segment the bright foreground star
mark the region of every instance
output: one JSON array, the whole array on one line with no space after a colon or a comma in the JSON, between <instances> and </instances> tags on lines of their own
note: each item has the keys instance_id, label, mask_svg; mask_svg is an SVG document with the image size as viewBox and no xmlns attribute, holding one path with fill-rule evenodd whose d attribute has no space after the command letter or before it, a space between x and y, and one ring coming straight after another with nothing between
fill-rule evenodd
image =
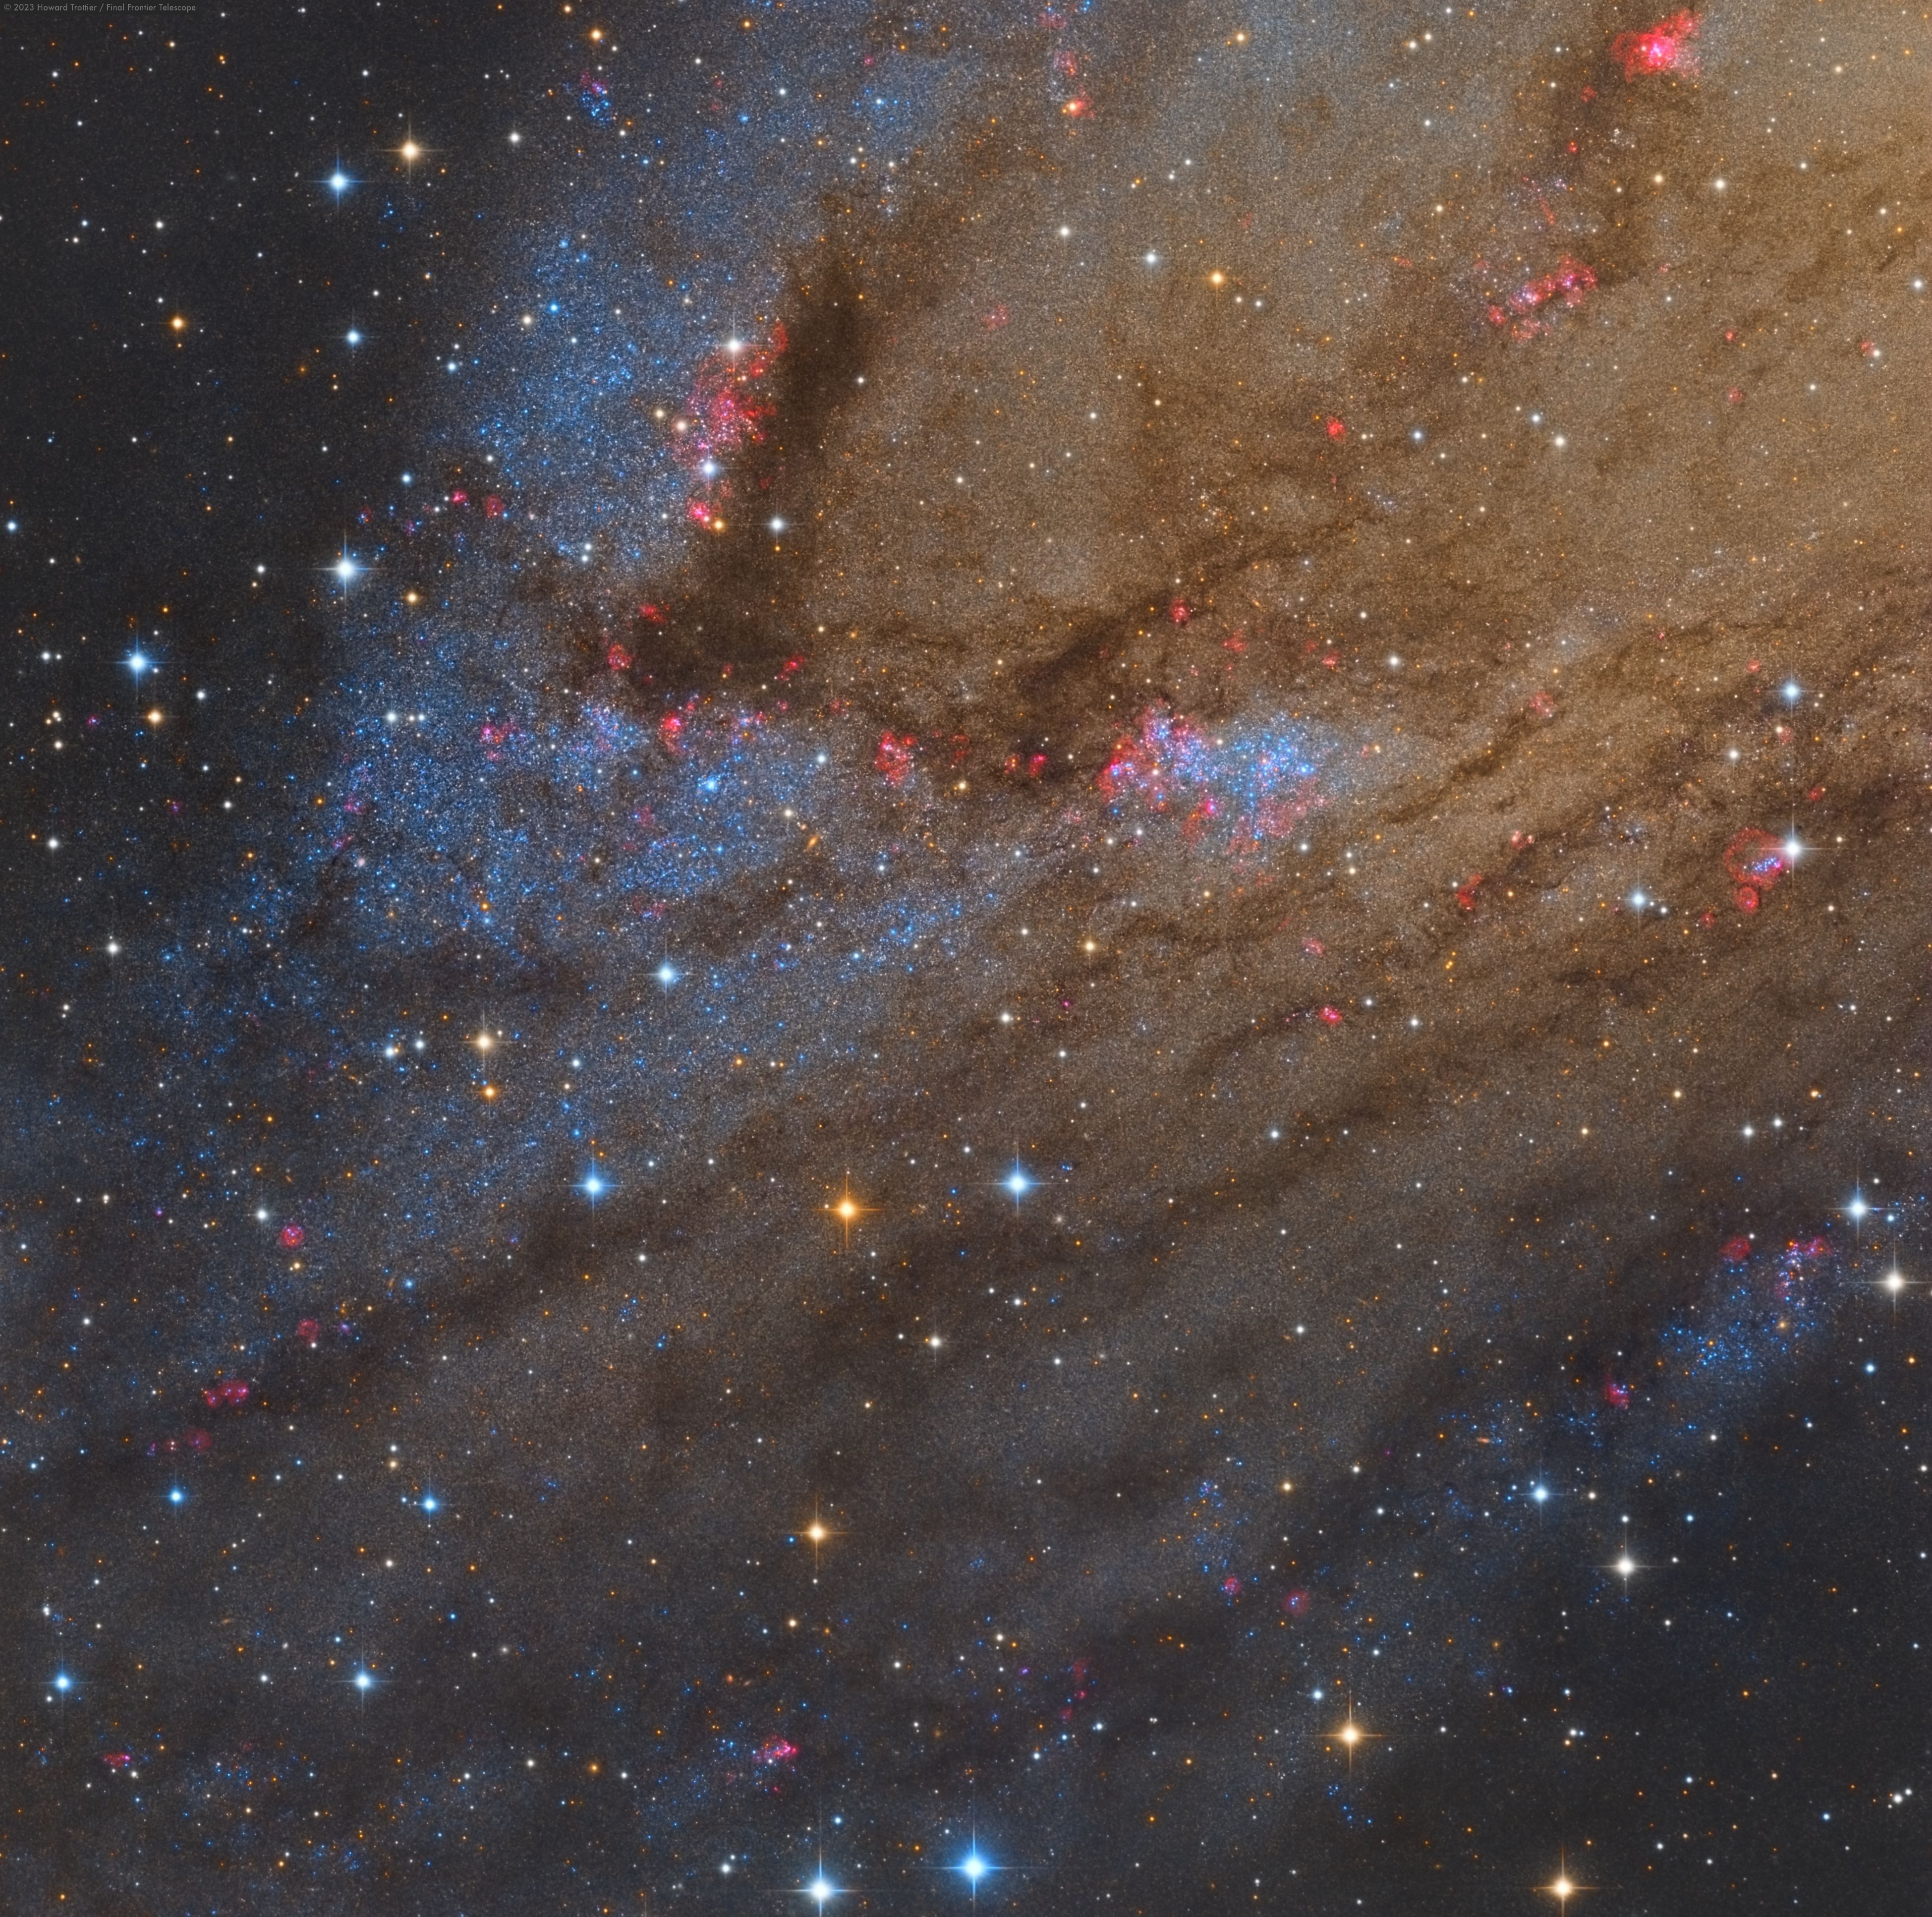
<instances>
[{"instance_id":1,"label":"bright foreground star","mask_svg":"<svg viewBox=\"0 0 1932 1917\"><path fill-rule=\"evenodd\" d=\"M1379 1742L1379 1735L1366 1732L1354 1721L1352 1702L1342 1725L1332 1731L1322 1734L1324 1738L1339 1742L1342 1745L1352 1770L1354 1751L1360 1743L1373 1739Z\"/></svg>"},{"instance_id":2,"label":"bright foreground star","mask_svg":"<svg viewBox=\"0 0 1932 1917\"><path fill-rule=\"evenodd\" d=\"M1555 1898L1559 1906L1567 1908L1568 1900L1573 1894L1590 1889L1591 1886L1579 1884L1569 1879L1567 1872L1567 1864L1560 1864L1558 1878L1548 1884L1538 1887L1543 1892Z\"/></svg>"}]
</instances>

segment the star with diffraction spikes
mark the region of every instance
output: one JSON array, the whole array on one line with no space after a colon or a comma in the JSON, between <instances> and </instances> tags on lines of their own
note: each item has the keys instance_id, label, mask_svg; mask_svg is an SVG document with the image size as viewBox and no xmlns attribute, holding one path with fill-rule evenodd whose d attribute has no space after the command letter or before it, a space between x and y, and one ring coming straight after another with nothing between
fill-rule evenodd
<instances>
[{"instance_id":1,"label":"star with diffraction spikes","mask_svg":"<svg viewBox=\"0 0 1932 1917\"><path fill-rule=\"evenodd\" d=\"M969 1838L968 1849L957 1863L945 1867L960 1876L967 1885L972 1904L976 1906L980 1889L988 1878L996 1874L1008 1873L1030 1868L1024 1865L997 1864L991 1861L979 1846L976 1826Z\"/></svg>"},{"instance_id":2,"label":"star with diffraction spikes","mask_svg":"<svg viewBox=\"0 0 1932 1917\"><path fill-rule=\"evenodd\" d=\"M842 1249L849 1250L852 1228L860 1218L869 1215L872 1208L861 1204L851 1194L848 1173L842 1185L840 1196L823 1208L841 1223L843 1237Z\"/></svg>"},{"instance_id":3,"label":"star with diffraction spikes","mask_svg":"<svg viewBox=\"0 0 1932 1917\"><path fill-rule=\"evenodd\" d=\"M820 1549L825 1544L844 1534L827 1525L822 1516L818 1501L814 1498L813 1515L810 1522L795 1535L802 1537L812 1546L815 1573L818 1567Z\"/></svg>"},{"instance_id":4,"label":"star with diffraction spikes","mask_svg":"<svg viewBox=\"0 0 1932 1917\"><path fill-rule=\"evenodd\" d=\"M833 1884L826 1876L822 1861L812 1880L802 1887L797 1894L810 1898L818 1909L822 1910L831 1899L841 1894L839 1887Z\"/></svg>"},{"instance_id":5,"label":"star with diffraction spikes","mask_svg":"<svg viewBox=\"0 0 1932 1917\"><path fill-rule=\"evenodd\" d=\"M591 1163L584 1175L577 1183L576 1188L586 1196L591 1206L594 1238L596 1208L599 1198L611 1189L611 1182L604 1174L602 1168L602 1156L594 1138L591 1142Z\"/></svg>"},{"instance_id":6,"label":"star with diffraction spikes","mask_svg":"<svg viewBox=\"0 0 1932 1917\"><path fill-rule=\"evenodd\" d=\"M415 165L430 155L430 150L422 146L415 138L412 128L406 130L404 140L394 151L397 158L403 163L406 172L412 174Z\"/></svg>"},{"instance_id":7,"label":"star with diffraction spikes","mask_svg":"<svg viewBox=\"0 0 1932 1917\"><path fill-rule=\"evenodd\" d=\"M1592 1890L1598 1887L1580 1883L1570 1878L1567 1868L1567 1854L1559 1852L1559 1870L1556 1878L1550 1882L1534 1886L1538 1894L1550 1895L1556 1899L1560 1910L1566 1910L1570 1898L1577 1894Z\"/></svg>"},{"instance_id":8,"label":"star with diffraction spikes","mask_svg":"<svg viewBox=\"0 0 1932 1917\"><path fill-rule=\"evenodd\" d=\"M1875 1282L1877 1288L1890 1300L1895 1318L1898 1306L1906 1291L1917 1287L1922 1282L1908 1279L1899 1268L1895 1244L1888 1269Z\"/></svg>"},{"instance_id":9,"label":"star with diffraction spikes","mask_svg":"<svg viewBox=\"0 0 1932 1917\"><path fill-rule=\"evenodd\" d=\"M1649 1568L1632 1558L1630 1550L1628 1529L1628 1520L1626 1517L1623 1521L1625 1528L1622 1547L1618 1558L1604 1568L1612 1570L1622 1579L1627 1592L1630 1578L1638 1572Z\"/></svg>"},{"instance_id":10,"label":"star with diffraction spikes","mask_svg":"<svg viewBox=\"0 0 1932 1917\"><path fill-rule=\"evenodd\" d=\"M1332 1731L1317 1734L1325 1744L1340 1744L1346 1755L1348 1767L1352 1772L1354 1757L1359 1747L1365 1742L1382 1740L1384 1734L1370 1732L1362 1729L1354 1718L1352 1697L1348 1702L1343 1724Z\"/></svg>"}]
</instances>

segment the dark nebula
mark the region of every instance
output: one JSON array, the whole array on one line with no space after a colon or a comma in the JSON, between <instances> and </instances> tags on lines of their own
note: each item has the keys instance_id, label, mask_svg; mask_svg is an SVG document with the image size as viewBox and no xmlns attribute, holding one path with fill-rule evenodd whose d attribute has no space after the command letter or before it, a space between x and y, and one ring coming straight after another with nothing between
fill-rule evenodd
<instances>
[{"instance_id":1,"label":"dark nebula","mask_svg":"<svg viewBox=\"0 0 1932 1917\"><path fill-rule=\"evenodd\" d=\"M8 16L4 580L10 649L0 1538L8 1766L0 1906L19 1912L1254 1911L1919 1912L1932 1881L1926 1229L1932 705L1927 698L1924 19L1781 0L1661 15L1620 4L963 6L573 4L31 9Z\"/></svg>"}]
</instances>

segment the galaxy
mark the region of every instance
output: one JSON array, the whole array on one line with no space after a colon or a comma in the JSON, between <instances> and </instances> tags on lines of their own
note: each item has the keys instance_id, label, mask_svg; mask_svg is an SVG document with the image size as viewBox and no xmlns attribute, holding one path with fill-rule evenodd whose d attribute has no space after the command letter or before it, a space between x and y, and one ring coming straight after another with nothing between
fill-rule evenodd
<instances>
[{"instance_id":1,"label":"galaxy","mask_svg":"<svg viewBox=\"0 0 1932 1917\"><path fill-rule=\"evenodd\" d=\"M1922 14L1846 6L980 0L935 12L818 0L418 8L263 4L32 5L7 15L0 544L8 651L0 1697L9 1728L0 1906L24 1912L1919 1912L1932 1888L1931 1357L1932 704L1926 688L1928 193Z\"/></svg>"}]
</instances>

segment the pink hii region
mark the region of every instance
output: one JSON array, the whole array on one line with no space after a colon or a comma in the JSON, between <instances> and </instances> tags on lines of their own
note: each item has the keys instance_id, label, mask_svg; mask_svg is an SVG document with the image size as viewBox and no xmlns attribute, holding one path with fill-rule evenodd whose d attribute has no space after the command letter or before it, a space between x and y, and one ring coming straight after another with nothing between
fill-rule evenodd
<instances>
[{"instance_id":1,"label":"pink hii region","mask_svg":"<svg viewBox=\"0 0 1932 1917\"><path fill-rule=\"evenodd\" d=\"M1611 57L1621 66L1626 81L1633 81L1646 74L1670 73L1695 74L1698 69L1697 56L1691 44L1698 34L1699 24L1693 13L1683 10L1640 32L1621 33L1612 39L1610 50Z\"/></svg>"},{"instance_id":2,"label":"pink hii region","mask_svg":"<svg viewBox=\"0 0 1932 1917\"><path fill-rule=\"evenodd\" d=\"M1191 721L1157 704L1143 712L1136 731L1120 735L1098 778L1100 790L1111 800L1134 794L1154 810L1165 809L1177 786L1204 784L1210 773L1211 748L1206 737Z\"/></svg>"},{"instance_id":3,"label":"pink hii region","mask_svg":"<svg viewBox=\"0 0 1932 1917\"><path fill-rule=\"evenodd\" d=\"M1760 828L1747 827L1736 833L1726 845L1723 856L1725 869L1734 884L1733 900L1740 910L1756 912L1763 896L1791 869L1786 849L1774 835Z\"/></svg>"},{"instance_id":4,"label":"pink hii region","mask_svg":"<svg viewBox=\"0 0 1932 1917\"><path fill-rule=\"evenodd\" d=\"M874 770L894 786L902 784L912 769L917 741L915 734L896 734L889 730L882 734L875 751L874 762Z\"/></svg>"},{"instance_id":5,"label":"pink hii region","mask_svg":"<svg viewBox=\"0 0 1932 1917\"><path fill-rule=\"evenodd\" d=\"M1509 322L1513 315L1520 322L1556 299L1567 308L1576 308L1598 284L1595 273L1588 266L1565 254L1553 269L1525 283L1508 294L1502 303L1490 304L1486 315L1491 325L1500 326Z\"/></svg>"},{"instance_id":6,"label":"pink hii region","mask_svg":"<svg viewBox=\"0 0 1932 1917\"><path fill-rule=\"evenodd\" d=\"M737 343L708 356L697 370L685 410L689 420L687 432L680 435L677 451L686 463L694 464L731 453L745 445L759 443L777 409L766 388L775 363L788 344L782 326L776 326L766 344Z\"/></svg>"},{"instance_id":7,"label":"pink hii region","mask_svg":"<svg viewBox=\"0 0 1932 1917\"><path fill-rule=\"evenodd\" d=\"M1201 838L1216 820L1225 820L1232 850L1252 853L1264 839L1288 837L1322 802L1305 746L1291 733L1242 729L1231 738L1212 737L1192 720L1158 703L1144 710L1134 730L1119 734L1096 782L1104 799L1117 806L1136 799L1153 812L1185 806L1183 833L1191 841Z\"/></svg>"}]
</instances>

